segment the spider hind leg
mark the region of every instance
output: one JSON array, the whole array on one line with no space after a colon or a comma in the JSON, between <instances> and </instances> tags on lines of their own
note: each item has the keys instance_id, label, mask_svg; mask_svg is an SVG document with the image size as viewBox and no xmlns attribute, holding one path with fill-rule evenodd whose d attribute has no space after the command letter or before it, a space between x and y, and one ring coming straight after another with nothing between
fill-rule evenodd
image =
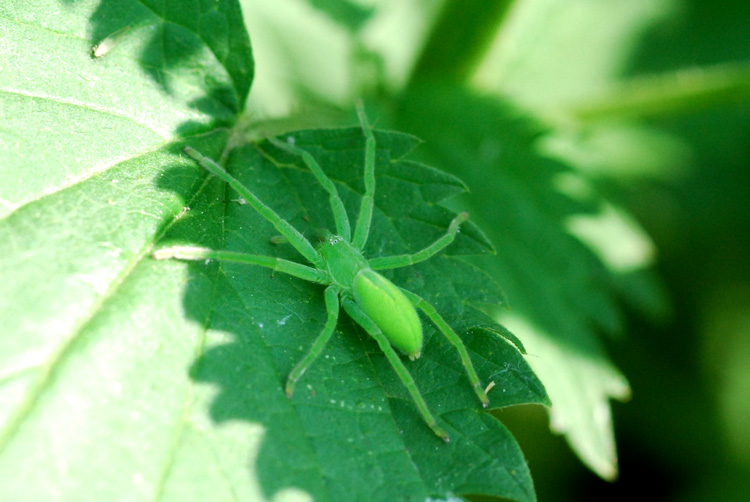
<instances>
[{"instance_id":1,"label":"spider hind leg","mask_svg":"<svg viewBox=\"0 0 750 502\"><path fill-rule=\"evenodd\" d=\"M438 425L437 420L429 409L413 378L386 337L377 325L356 303L352 298L343 297L343 306L347 313L375 339L399 378L410 394L419 412L426 423L435 434L446 442L451 441L448 433Z\"/></svg>"}]
</instances>

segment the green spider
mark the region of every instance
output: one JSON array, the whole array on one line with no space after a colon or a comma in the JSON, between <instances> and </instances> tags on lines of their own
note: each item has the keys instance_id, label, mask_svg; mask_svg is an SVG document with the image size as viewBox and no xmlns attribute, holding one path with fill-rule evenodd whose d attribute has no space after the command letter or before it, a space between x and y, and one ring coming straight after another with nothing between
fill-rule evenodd
<instances>
[{"instance_id":1,"label":"green spider","mask_svg":"<svg viewBox=\"0 0 750 502\"><path fill-rule=\"evenodd\" d=\"M179 246L160 249L153 254L156 259L202 260L208 259L261 266L308 281L326 285L324 296L328 321L310 349L289 374L285 388L287 396L291 396L298 380L321 353L334 331L341 306L378 344L411 396L426 423L437 436L448 442L450 437L439 425L428 407L415 382L393 347L413 360L420 357L423 343L422 327L416 309L421 309L456 348L474 391L485 408L489 402L463 342L432 305L417 295L395 285L376 271L408 266L428 259L449 245L454 239L461 225L469 216L462 212L452 220L446 234L417 253L367 259L362 254L370 232L375 188L375 139L362 106L358 103L357 112L366 141L364 174L365 190L353 236L347 215L336 188L310 153L297 147L293 143L270 139L274 145L301 158L328 194L336 228L336 235L329 234L317 249L297 230L219 165L189 146L183 150L201 166L227 183L280 233L313 267L276 257L215 250L197 247Z\"/></svg>"}]
</instances>

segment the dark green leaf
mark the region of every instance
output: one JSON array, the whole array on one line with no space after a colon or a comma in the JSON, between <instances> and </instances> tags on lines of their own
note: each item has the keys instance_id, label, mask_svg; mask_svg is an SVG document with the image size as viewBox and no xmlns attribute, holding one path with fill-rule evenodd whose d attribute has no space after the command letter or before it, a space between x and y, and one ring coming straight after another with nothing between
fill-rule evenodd
<instances>
[{"instance_id":1,"label":"dark green leaf","mask_svg":"<svg viewBox=\"0 0 750 502\"><path fill-rule=\"evenodd\" d=\"M321 287L258 268L222 263L216 286L188 289L185 301L187 315L193 311L188 305L211 305L210 329L231 334L230 340L209 348L193 367L194 378L217 383L221 393L211 408L216 421L240 420L264 424L269 436L257 464L260 483L272 493L293 483L321 499L389 500L400 497L485 492L519 500L533 500L533 492L523 458L510 434L494 419L482 415L454 348L425 321L427 340L423 357L408 365L433 411L439 414L455 441L444 446L422 422L409 396L373 340L343 315L336 334L323 355L304 375L291 402L284 396L282 385L287 374L308 349L326 321ZM410 217L418 207L432 204L420 196L420 184L440 179L452 185L456 180L414 163L402 164L391 157L404 135L379 132L376 206L367 251L371 257L417 250L444 232L453 215L447 211L441 222L429 225ZM327 196L301 161L263 142L233 150L227 169L308 236L333 225ZM490 395L493 408L523 403L547 403L545 392L516 348L495 330L467 319L460 327L483 379L510 372L518 378L499 381ZM436 259L389 274L396 282L434 302L446 317L460 319L468 301L485 302L501 299L489 278L456 259ZM224 195L224 220L194 217L173 227L180 236L167 235L166 242L183 241L191 229L213 224L216 234L224 236L225 249L301 259L289 244L273 244L274 228L230 190ZM361 181L364 140L360 129L293 132L294 142L312 152L336 184L353 220L363 188ZM463 286L444 272L450 268L457 278L463 270L480 283L488 282L487 294L462 297ZM190 264L200 279L207 264ZM308 465L309 471L295 472L294 465ZM409 170L409 176L392 176ZM443 460L435 465L435 454Z\"/></svg>"},{"instance_id":2,"label":"dark green leaf","mask_svg":"<svg viewBox=\"0 0 750 502\"><path fill-rule=\"evenodd\" d=\"M518 112L504 106L495 98L482 98L454 87L434 85L421 87L406 98L400 115L403 128L425 136L425 158L436 160L466 181L471 193L464 201L497 248L497 256L478 259L478 263L500 283L508 294L510 310L493 310L493 316L511 329L534 357L529 360L551 394L553 427L564 433L582 458L604 477L614 475L616 462L611 420L595 410L609 410L608 398L628 395L627 382L609 360L597 336L598 331L613 333L620 329L621 316L616 297L618 273L573 235L574 221L594 221L607 214L608 208L573 170L539 154L536 148L544 130ZM631 245L623 225L609 229L609 244ZM646 303L655 296L647 286L640 295L640 301ZM633 272L648 275L642 268Z\"/></svg>"}]
</instances>

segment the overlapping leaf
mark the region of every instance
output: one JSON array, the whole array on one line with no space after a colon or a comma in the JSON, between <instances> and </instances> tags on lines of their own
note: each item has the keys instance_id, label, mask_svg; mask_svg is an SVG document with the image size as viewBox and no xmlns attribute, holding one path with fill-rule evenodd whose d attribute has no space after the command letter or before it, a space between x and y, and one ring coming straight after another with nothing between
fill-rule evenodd
<instances>
[{"instance_id":1,"label":"overlapping leaf","mask_svg":"<svg viewBox=\"0 0 750 502\"><path fill-rule=\"evenodd\" d=\"M648 273L640 265L624 271L613 270L574 234L572 221L586 221L594 224L608 207L584 181L565 165L542 156L537 149L542 130L526 117L493 99L484 98L452 87L427 85L408 95L401 114L401 124L428 139L424 151L427 158L436 159L467 182L472 194L466 201L476 219L481 222L498 249L498 256L480 262L501 283L508 294L512 310L495 312L524 342L528 350L537 356L530 361L549 390L552 401L552 426L565 434L583 460L604 477L616 474L616 457L608 399L626 397L629 391L626 380L609 360L598 338L598 333L615 333L620 327L620 313L616 297L620 284L641 282L641 288L631 293L647 305L653 291ZM630 246L639 238L620 225L612 229L600 225L621 222L616 218L596 224L609 232L609 246L620 244Z\"/></svg>"}]
</instances>

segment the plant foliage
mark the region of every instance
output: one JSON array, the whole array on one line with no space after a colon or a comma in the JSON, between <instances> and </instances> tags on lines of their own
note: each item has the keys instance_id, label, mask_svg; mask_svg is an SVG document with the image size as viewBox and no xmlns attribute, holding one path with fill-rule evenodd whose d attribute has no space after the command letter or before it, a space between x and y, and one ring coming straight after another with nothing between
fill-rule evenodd
<instances>
[{"instance_id":1,"label":"plant foliage","mask_svg":"<svg viewBox=\"0 0 750 502\"><path fill-rule=\"evenodd\" d=\"M51 1L39 3L8 1L0 8L3 129L0 138L3 150L0 234L0 315L5 329L0 337L0 499L264 500L282 496L320 500L419 500L468 493L484 493L521 501L536 499L528 469L516 441L499 421L480 410L453 348L428 326L424 356L409 367L432 409L445 421L455 441L443 445L425 426L376 345L351 322L342 322L325 354L302 379L292 400L285 397L282 386L285 376L323 326L325 314L320 287L261 269L213 263L155 262L150 256L156 245L178 242L298 258L288 245L275 243L273 229L234 194L180 153L186 143L223 162L233 174L309 236L332 224L326 196L301 163L268 145L237 138L235 126L248 95L254 63L238 5L231 0L198 3ZM432 301L464 338L482 378L496 385L490 393L492 409L524 403L549 404L544 388L519 352L520 342L476 308L504 300L491 278L464 260L464 255L490 252L492 247L478 227L469 224L445 255L391 275L393 280ZM413 136L378 131L376 210L367 252L370 257L416 250L444 231L453 214L443 203L466 188L456 177L404 158L417 143ZM362 193L363 137L357 128L295 132L296 143L312 152L337 185L351 215ZM91 53L107 39L108 51Z\"/></svg>"}]
</instances>

